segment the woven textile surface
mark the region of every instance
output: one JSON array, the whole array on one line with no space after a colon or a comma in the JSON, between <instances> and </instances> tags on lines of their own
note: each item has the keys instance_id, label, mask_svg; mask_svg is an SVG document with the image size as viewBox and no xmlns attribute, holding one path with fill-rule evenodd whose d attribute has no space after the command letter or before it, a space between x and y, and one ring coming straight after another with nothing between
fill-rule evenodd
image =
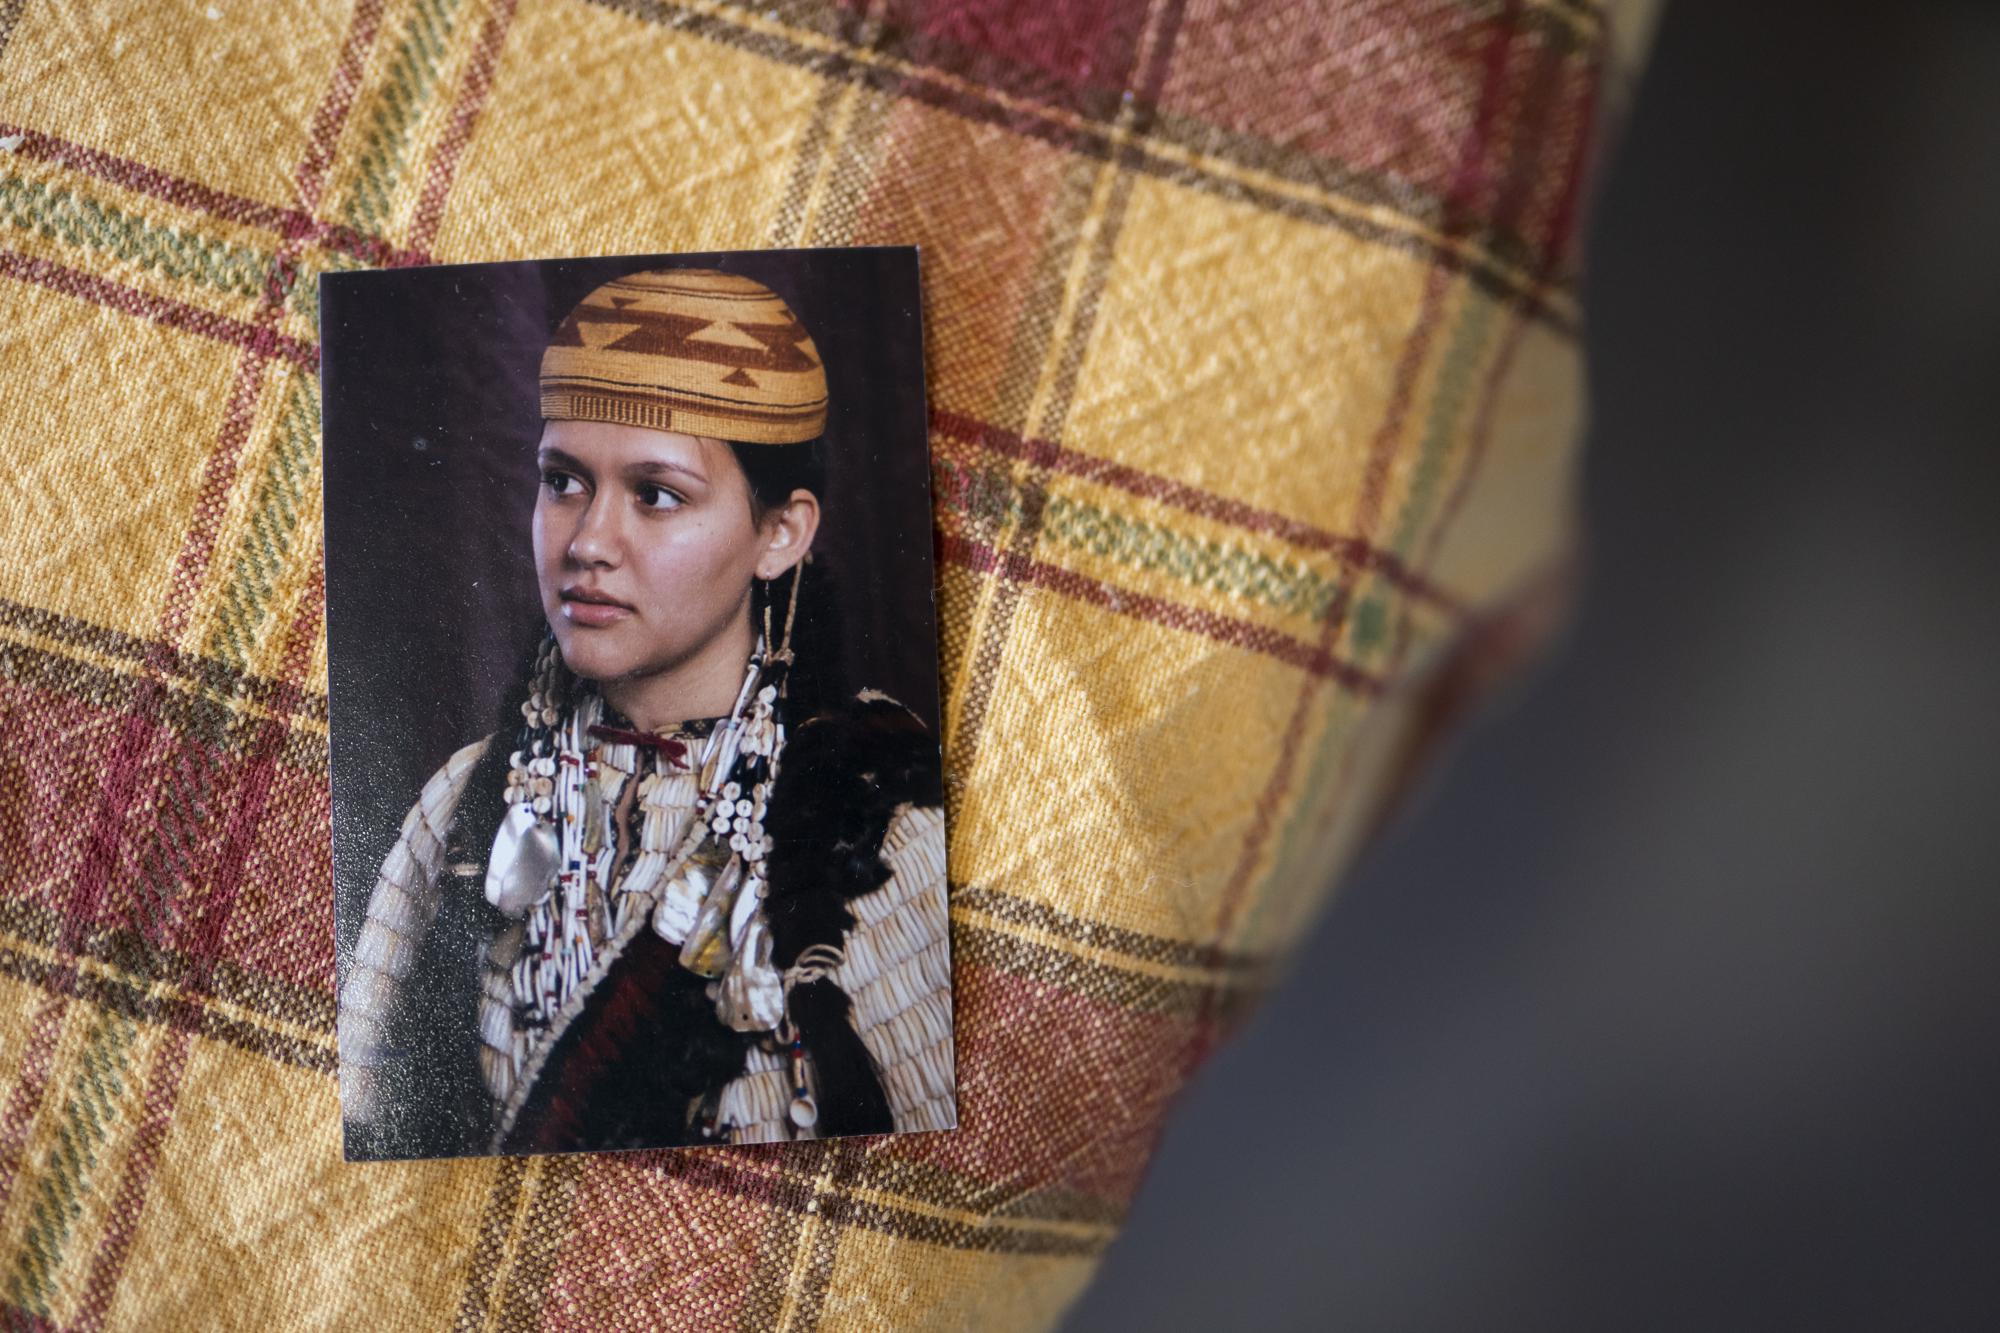
<instances>
[{"instance_id":1,"label":"woven textile surface","mask_svg":"<svg viewBox=\"0 0 2000 1333\"><path fill-rule=\"evenodd\" d=\"M1579 387L1576 225L1606 124L1644 40L1642 7L1574 0L1076 0L759 0L0 1L0 1254L0 1300L24 1328L1042 1328L1058 1319L1115 1233L1175 1093L1257 996L1384 805L1450 682L1570 551ZM923 246L940 580L961 1130L758 1149L359 1165L342 1162L335 1088L315 276L355 267L588 254L881 243ZM1245 1131L1311 1134L1299 1111L1245 1107Z\"/></svg>"}]
</instances>

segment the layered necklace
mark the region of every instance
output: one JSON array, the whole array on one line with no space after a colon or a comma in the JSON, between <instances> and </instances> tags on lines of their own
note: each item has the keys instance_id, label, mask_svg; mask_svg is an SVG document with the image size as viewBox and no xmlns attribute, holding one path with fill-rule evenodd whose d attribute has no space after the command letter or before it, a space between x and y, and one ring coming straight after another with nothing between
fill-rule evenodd
<instances>
[{"instance_id":1,"label":"layered necklace","mask_svg":"<svg viewBox=\"0 0 2000 1333\"><path fill-rule=\"evenodd\" d=\"M647 922L668 943L680 945L679 962L702 978L727 980L718 1015L740 1031L771 1030L783 1019L783 982L772 969L759 906L767 891L765 861L773 843L762 822L786 734L779 703L788 650L768 655L760 635L731 712L701 735L654 736L606 723L603 697L593 688L570 701L557 698L557 649L549 642L523 710L528 725L510 758L503 819L488 864L486 895L491 904L526 927L511 967L513 1083L542 1037L590 983L604 951L618 948ZM637 839L622 875L613 822L636 772Z\"/></svg>"}]
</instances>

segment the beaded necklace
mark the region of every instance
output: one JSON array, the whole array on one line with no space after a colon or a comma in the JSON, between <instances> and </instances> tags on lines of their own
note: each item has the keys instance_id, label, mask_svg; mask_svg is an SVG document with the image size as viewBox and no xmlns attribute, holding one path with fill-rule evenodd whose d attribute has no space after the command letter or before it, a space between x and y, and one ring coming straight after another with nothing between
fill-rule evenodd
<instances>
[{"instance_id":1,"label":"beaded necklace","mask_svg":"<svg viewBox=\"0 0 2000 1333\"><path fill-rule=\"evenodd\" d=\"M552 635L537 658L518 747L509 757L504 816L489 855L485 894L492 906L522 923L501 955L479 1011L487 1081L502 1105L501 1132L504 1136L550 1045L635 932L648 926L679 951L679 964L709 981L719 1020L738 1032L773 1033L796 1046L785 1011L788 979L772 967L770 934L761 909L768 892L766 860L774 844L763 823L787 734L782 712L799 584L795 575L778 648L772 652L769 603L734 706L704 734L651 735L606 721L606 703L594 686L576 690ZM636 773L637 838L622 863L612 822ZM793 1049L794 1123L808 1126L816 1116L799 1050Z\"/></svg>"},{"instance_id":2,"label":"beaded necklace","mask_svg":"<svg viewBox=\"0 0 2000 1333\"><path fill-rule=\"evenodd\" d=\"M511 755L506 798L509 806L488 865L487 900L509 916L525 916L526 934L510 977L520 1017L529 1028L545 1028L561 1013L597 960L601 942L626 937L634 912L646 912L661 938L681 945L680 963L709 980L721 976L767 887L763 863L772 843L761 822L785 736L777 711L778 695L760 638L732 711L709 731L698 755L679 737L621 739L633 733L600 725L605 703L595 690L584 693L561 719L551 744L537 737ZM652 769L639 777L637 854L616 878L617 842L609 824L633 775L642 765ZM535 690L526 706L542 717L557 711L544 690ZM641 749L653 751L653 764L641 765ZM592 732L617 738L591 742Z\"/></svg>"}]
</instances>

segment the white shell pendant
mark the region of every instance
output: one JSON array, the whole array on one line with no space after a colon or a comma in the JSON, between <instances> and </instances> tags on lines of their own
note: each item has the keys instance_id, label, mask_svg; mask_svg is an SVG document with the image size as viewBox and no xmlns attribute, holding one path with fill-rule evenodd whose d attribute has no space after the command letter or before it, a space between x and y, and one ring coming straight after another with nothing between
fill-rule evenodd
<instances>
[{"instance_id":1,"label":"white shell pendant","mask_svg":"<svg viewBox=\"0 0 2000 1333\"><path fill-rule=\"evenodd\" d=\"M700 866L689 864L669 882L654 911L652 919L653 930L667 943L679 945L688 937L710 886L709 873Z\"/></svg>"},{"instance_id":2,"label":"white shell pendant","mask_svg":"<svg viewBox=\"0 0 2000 1333\"><path fill-rule=\"evenodd\" d=\"M537 818L530 805L522 802L511 806L502 820L489 855L484 890L487 902L510 918L521 918L548 892L557 871L560 855L553 829Z\"/></svg>"},{"instance_id":3,"label":"white shell pendant","mask_svg":"<svg viewBox=\"0 0 2000 1333\"><path fill-rule=\"evenodd\" d=\"M793 1124L802 1130L811 1129L817 1122L817 1110L816 1101L809 1095L796 1097L790 1104L788 1115Z\"/></svg>"},{"instance_id":4,"label":"white shell pendant","mask_svg":"<svg viewBox=\"0 0 2000 1333\"><path fill-rule=\"evenodd\" d=\"M784 1015L784 993L782 977L770 963L771 943L766 925L760 914L752 919L739 941L733 963L715 988L718 1019L736 1031L757 1032L774 1030Z\"/></svg>"}]
</instances>

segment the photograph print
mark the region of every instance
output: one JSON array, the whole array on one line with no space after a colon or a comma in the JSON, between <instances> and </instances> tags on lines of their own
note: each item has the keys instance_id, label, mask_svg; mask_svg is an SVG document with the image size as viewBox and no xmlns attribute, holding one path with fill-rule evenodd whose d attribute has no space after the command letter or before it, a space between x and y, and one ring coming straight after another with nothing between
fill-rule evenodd
<instances>
[{"instance_id":1,"label":"photograph print","mask_svg":"<svg viewBox=\"0 0 2000 1333\"><path fill-rule=\"evenodd\" d=\"M680 1147L951 1129L956 1123L932 546L918 254L898 247L517 262L328 274L321 284L328 660L340 1088L347 1157L360 1160Z\"/></svg>"}]
</instances>

